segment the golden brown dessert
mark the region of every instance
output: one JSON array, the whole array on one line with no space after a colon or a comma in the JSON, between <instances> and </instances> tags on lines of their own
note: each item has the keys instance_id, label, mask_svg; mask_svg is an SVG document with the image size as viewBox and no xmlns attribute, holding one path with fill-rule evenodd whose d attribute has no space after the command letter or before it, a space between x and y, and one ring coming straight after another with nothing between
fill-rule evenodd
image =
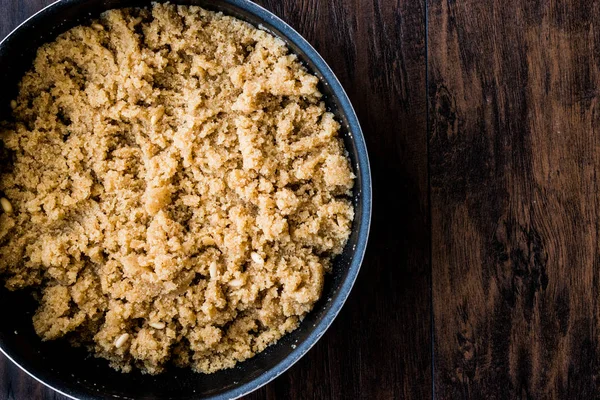
<instances>
[{"instance_id":1,"label":"golden brown dessert","mask_svg":"<svg viewBox=\"0 0 600 400\"><path fill-rule=\"evenodd\" d=\"M320 296L324 278L334 256L342 251L350 232L354 210L350 198L354 177L338 132L339 125L321 102L317 78L308 73L280 40L237 19L198 8L156 4L150 9L110 10L90 26L73 28L39 50L32 70L23 77L18 98L12 102L15 120L0 128L0 139L14 154L12 166L1 174L0 187L3 211L0 215L0 270L9 289L34 288L40 304L33 319L35 330L45 341L65 337L75 345L83 345L124 372L135 366L148 373L159 373L168 361L208 373L234 366L237 361L247 359L295 328Z\"/></svg>"}]
</instances>

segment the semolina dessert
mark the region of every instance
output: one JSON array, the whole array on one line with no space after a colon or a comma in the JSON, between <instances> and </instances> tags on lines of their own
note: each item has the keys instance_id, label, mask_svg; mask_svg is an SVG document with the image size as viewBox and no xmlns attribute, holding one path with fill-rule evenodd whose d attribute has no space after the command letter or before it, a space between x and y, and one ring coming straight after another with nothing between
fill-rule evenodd
<instances>
[{"instance_id":1,"label":"semolina dessert","mask_svg":"<svg viewBox=\"0 0 600 400\"><path fill-rule=\"evenodd\" d=\"M0 170L0 275L9 290L31 289L39 302L32 324L42 340L65 339L110 362L111 366L126 373L134 368L157 375L170 363L209 374L251 357L296 328L320 297L325 275L349 238L354 215L351 197L355 177L339 134L340 125L324 105L316 77L309 73L281 40L238 19L195 7L155 4L149 9L110 10L89 26L75 27L39 49L31 70L23 77L17 98L11 103L14 118L0 126L3 151L11 153L11 162Z\"/></svg>"}]
</instances>

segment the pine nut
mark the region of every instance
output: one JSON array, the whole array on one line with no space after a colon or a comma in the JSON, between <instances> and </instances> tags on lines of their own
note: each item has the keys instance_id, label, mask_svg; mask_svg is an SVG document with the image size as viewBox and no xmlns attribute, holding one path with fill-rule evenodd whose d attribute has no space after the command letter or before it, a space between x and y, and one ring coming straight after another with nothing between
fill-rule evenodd
<instances>
[{"instance_id":1,"label":"pine nut","mask_svg":"<svg viewBox=\"0 0 600 400\"><path fill-rule=\"evenodd\" d=\"M244 285L244 281L241 279L235 279L231 281L230 280L229 284L231 287L238 288Z\"/></svg>"},{"instance_id":2,"label":"pine nut","mask_svg":"<svg viewBox=\"0 0 600 400\"><path fill-rule=\"evenodd\" d=\"M8 199L4 198L0 198L0 204L5 213L11 213L13 212L13 208L12 205Z\"/></svg>"},{"instance_id":3,"label":"pine nut","mask_svg":"<svg viewBox=\"0 0 600 400\"><path fill-rule=\"evenodd\" d=\"M149 327L150 326L153 328L160 330L164 329L166 325L162 322L151 322L153 323L149 323Z\"/></svg>"},{"instance_id":4,"label":"pine nut","mask_svg":"<svg viewBox=\"0 0 600 400\"><path fill-rule=\"evenodd\" d=\"M15 100L11 100L10 105L13 110L17 107L17 102Z\"/></svg>"},{"instance_id":5,"label":"pine nut","mask_svg":"<svg viewBox=\"0 0 600 400\"><path fill-rule=\"evenodd\" d=\"M251 255L251 259L256 263L261 265L264 264L264 260L258 253L254 252L252 252Z\"/></svg>"},{"instance_id":6,"label":"pine nut","mask_svg":"<svg viewBox=\"0 0 600 400\"><path fill-rule=\"evenodd\" d=\"M206 236L200 240L200 243L204 246L214 246L216 243L212 237Z\"/></svg>"},{"instance_id":7,"label":"pine nut","mask_svg":"<svg viewBox=\"0 0 600 400\"><path fill-rule=\"evenodd\" d=\"M115 347L118 348L122 347L126 342L129 338L130 335L126 333L124 333L116 339L115 343Z\"/></svg>"},{"instance_id":8,"label":"pine nut","mask_svg":"<svg viewBox=\"0 0 600 400\"><path fill-rule=\"evenodd\" d=\"M210 265L209 268L209 272L212 279L215 279L217 276L218 271L217 270L217 263L213 261Z\"/></svg>"}]
</instances>

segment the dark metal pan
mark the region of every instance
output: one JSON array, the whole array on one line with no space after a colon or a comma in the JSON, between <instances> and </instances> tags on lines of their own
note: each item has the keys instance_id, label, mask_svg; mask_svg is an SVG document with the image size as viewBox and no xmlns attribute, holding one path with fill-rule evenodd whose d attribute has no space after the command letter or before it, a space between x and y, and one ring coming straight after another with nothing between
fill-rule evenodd
<instances>
[{"instance_id":1,"label":"dark metal pan","mask_svg":"<svg viewBox=\"0 0 600 400\"><path fill-rule=\"evenodd\" d=\"M327 276L323 296L298 329L255 357L238 364L235 368L208 375L194 373L188 369L172 368L157 376L143 375L138 372L122 374L110 369L106 361L92 357L83 350L72 348L65 341L43 342L34 333L31 318L36 306L29 292L12 293L2 287L0 293L0 350L14 362L34 378L67 396L78 399L230 399L239 397L264 385L284 372L303 356L322 336L335 318L348 296L359 271L366 247L371 217L371 180L368 156L359 122L344 90L330 68L310 44L288 25L270 12L247 0L177 0L172 3L195 5L234 16L267 30L285 41L311 71L319 76L327 105L342 123L342 134L357 178L354 193L355 211L356 215L352 233L344 252L334 262L333 274ZM10 119L10 100L15 98L21 77L31 66L37 48L44 43L54 40L57 35L75 26L87 23L104 11L115 8L149 6L151 2L140 0L61 0L40 11L26 21L0 43L0 120ZM0 151L1 168L6 168L10 160L5 151Z\"/></svg>"}]
</instances>

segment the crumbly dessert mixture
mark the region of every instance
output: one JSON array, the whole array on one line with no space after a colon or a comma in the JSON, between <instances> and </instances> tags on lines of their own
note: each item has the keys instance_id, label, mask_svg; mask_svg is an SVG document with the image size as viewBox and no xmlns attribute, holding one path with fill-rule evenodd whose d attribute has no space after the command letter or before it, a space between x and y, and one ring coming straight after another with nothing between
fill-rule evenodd
<instances>
[{"instance_id":1,"label":"crumbly dessert mixture","mask_svg":"<svg viewBox=\"0 0 600 400\"><path fill-rule=\"evenodd\" d=\"M318 79L307 72L280 40L237 19L198 8L156 4L150 9L111 10L89 26L75 27L39 50L32 70L23 77L18 97L12 104L15 120L0 127L0 139L13 155L11 165L0 172L0 194L4 211L0 215L0 271L9 290L33 288L40 302L32 323L43 341L65 337L75 345L83 345L121 371L128 372L135 366L150 374L160 373L168 361L209 374L251 357L295 328L320 297L325 273L348 239L354 214L350 197L354 178L333 114L327 112L317 88Z\"/></svg>"}]
</instances>

